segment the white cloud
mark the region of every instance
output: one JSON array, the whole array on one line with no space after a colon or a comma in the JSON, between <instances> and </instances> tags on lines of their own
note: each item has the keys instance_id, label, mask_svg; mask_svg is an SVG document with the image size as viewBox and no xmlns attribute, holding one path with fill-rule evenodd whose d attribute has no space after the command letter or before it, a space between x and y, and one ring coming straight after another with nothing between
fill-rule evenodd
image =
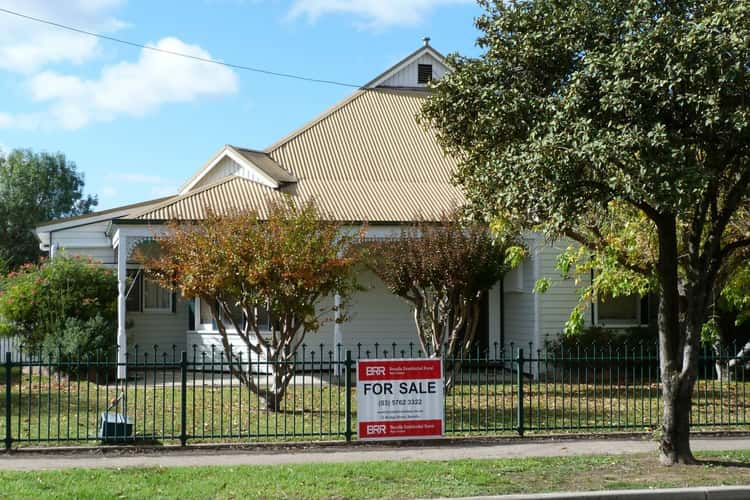
<instances>
[{"instance_id":1,"label":"white cloud","mask_svg":"<svg viewBox=\"0 0 750 500\"><path fill-rule=\"evenodd\" d=\"M14 128L24 130L35 130L41 128L48 120L46 113L23 113L11 114L13 113L0 112L0 129L5 128Z\"/></svg>"},{"instance_id":2,"label":"white cloud","mask_svg":"<svg viewBox=\"0 0 750 500\"><path fill-rule=\"evenodd\" d=\"M156 110L165 103L188 102L203 96L220 95L236 92L238 84L238 77L231 69L176 56L151 51L143 49L136 62L122 62L104 67L98 79L85 79L52 71L41 72L30 79L29 90L34 101L48 104L49 108L43 113L18 114L0 113L0 127L14 127L30 129L42 127L60 127L71 130L78 129L90 123L111 121L120 116L143 116ZM160 49L184 53L209 59L211 55L198 46L187 44L176 38L164 38L154 45Z\"/></svg>"},{"instance_id":3,"label":"white cloud","mask_svg":"<svg viewBox=\"0 0 750 500\"><path fill-rule=\"evenodd\" d=\"M18 72L29 73L52 63L68 62L79 64L95 56L99 48L98 39L4 13L0 13L0 69ZM94 31L111 32L123 27L124 23L111 16L112 10L120 5L123 0L5 0L0 7L24 14Z\"/></svg>"},{"instance_id":4,"label":"white cloud","mask_svg":"<svg viewBox=\"0 0 750 500\"><path fill-rule=\"evenodd\" d=\"M417 25L434 9L441 6L470 3L474 0L294 0L290 13L293 18L305 16L314 21L322 15L331 14L354 14L365 26L379 28L395 25Z\"/></svg>"}]
</instances>

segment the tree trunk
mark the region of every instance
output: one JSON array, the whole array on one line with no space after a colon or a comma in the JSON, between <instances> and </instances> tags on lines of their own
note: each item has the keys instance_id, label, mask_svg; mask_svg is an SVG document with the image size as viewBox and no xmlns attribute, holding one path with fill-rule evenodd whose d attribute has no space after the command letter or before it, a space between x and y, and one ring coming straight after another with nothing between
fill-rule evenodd
<instances>
[{"instance_id":1,"label":"tree trunk","mask_svg":"<svg viewBox=\"0 0 750 500\"><path fill-rule=\"evenodd\" d=\"M259 388L258 393L267 410L275 412L279 411L283 404L288 385L293 377L293 370L290 369L291 365L283 361L279 363L273 363L268 366L272 373L269 386L264 389Z\"/></svg>"},{"instance_id":2,"label":"tree trunk","mask_svg":"<svg viewBox=\"0 0 750 500\"><path fill-rule=\"evenodd\" d=\"M678 255L676 225L674 217L666 217L658 222L659 238L659 259L658 263L659 285L659 311L658 318L660 365L662 384L663 406L662 434L659 447L661 463L666 465L695 463L689 444L689 427L694 375L685 369L684 363L690 363L697 353L687 340L688 335L680 321L680 302L678 282Z\"/></svg>"},{"instance_id":3,"label":"tree trunk","mask_svg":"<svg viewBox=\"0 0 750 500\"><path fill-rule=\"evenodd\" d=\"M474 344L475 337L480 314L480 306L483 295L479 293L479 297L462 312L466 317L463 322L464 339L458 339L459 331L453 331L449 342L446 351L442 354L444 358L454 362L445 364L446 370L445 377L444 389L446 393L451 389L456 381L457 376L461 374L461 369L465 359L470 359L471 349Z\"/></svg>"},{"instance_id":4,"label":"tree trunk","mask_svg":"<svg viewBox=\"0 0 750 500\"><path fill-rule=\"evenodd\" d=\"M679 373L662 373L663 394L663 417L662 434L659 446L661 464L665 465L684 464L696 464L690 446L690 415L694 382L692 377L685 380L681 380Z\"/></svg>"},{"instance_id":5,"label":"tree trunk","mask_svg":"<svg viewBox=\"0 0 750 500\"><path fill-rule=\"evenodd\" d=\"M286 391L286 387L276 390L263 390L260 395L262 402L264 405L266 410L270 411L275 412L279 411L283 403Z\"/></svg>"}]
</instances>

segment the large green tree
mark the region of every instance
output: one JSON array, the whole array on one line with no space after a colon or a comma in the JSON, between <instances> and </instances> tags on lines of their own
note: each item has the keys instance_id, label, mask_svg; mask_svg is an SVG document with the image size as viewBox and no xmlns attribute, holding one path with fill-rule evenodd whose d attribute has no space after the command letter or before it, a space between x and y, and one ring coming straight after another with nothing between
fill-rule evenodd
<instances>
[{"instance_id":1,"label":"large green tree","mask_svg":"<svg viewBox=\"0 0 750 500\"><path fill-rule=\"evenodd\" d=\"M689 418L697 368L700 338L715 281L736 252L750 244L750 234L730 230L748 200L750 136L750 43L750 2L717 0L664 1L576 0L547 0L510 2L482 0L486 13L477 20L483 54L476 58L453 56L449 62L455 71L435 85L436 92L426 105L425 114L438 131L441 143L462 162L458 176L474 206L490 215L509 217L528 228L544 230L550 237L569 236L592 250L607 252L627 269L656 280L659 298L658 321L663 400L663 425L660 447L662 463L694 463L689 441ZM609 244L605 230L624 206L640 212L653 227L657 255L651 264Z\"/></svg>"},{"instance_id":2,"label":"large green tree","mask_svg":"<svg viewBox=\"0 0 750 500\"><path fill-rule=\"evenodd\" d=\"M12 269L26 262L36 262L41 254L38 242L32 231L37 224L53 219L88 213L97 203L97 198L83 195L84 180L82 175L77 171L74 163L67 161L63 154L35 153L29 150L16 149L5 155L0 150L0 270L3 265Z\"/></svg>"}]
</instances>

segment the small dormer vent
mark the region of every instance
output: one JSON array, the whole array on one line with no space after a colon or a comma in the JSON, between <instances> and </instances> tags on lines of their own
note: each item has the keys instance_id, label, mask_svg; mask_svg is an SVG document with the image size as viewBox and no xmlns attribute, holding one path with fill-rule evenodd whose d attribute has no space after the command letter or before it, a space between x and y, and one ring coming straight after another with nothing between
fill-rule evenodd
<instances>
[{"instance_id":1,"label":"small dormer vent","mask_svg":"<svg viewBox=\"0 0 750 500\"><path fill-rule=\"evenodd\" d=\"M422 84L426 84L432 81L433 77L433 68L432 64L418 64L418 68L417 83Z\"/></svg>"}]
</instances>

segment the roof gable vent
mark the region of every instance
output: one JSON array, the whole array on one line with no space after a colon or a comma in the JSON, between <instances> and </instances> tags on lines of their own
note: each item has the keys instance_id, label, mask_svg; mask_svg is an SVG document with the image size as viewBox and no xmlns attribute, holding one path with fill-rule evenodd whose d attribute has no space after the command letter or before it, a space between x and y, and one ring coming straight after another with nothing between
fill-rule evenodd
<instances>
[{"instance_id":1,"label":"roof gable vent","mask_svg":"<svg viewBox=\"0 0 750 500\"><path fill-rule=\"evenodd\" d=\"M433 68L432 64L418 64L417 83L421 84L425 84L430 83L433 79Z\"/></svg>"}]
</instances>

